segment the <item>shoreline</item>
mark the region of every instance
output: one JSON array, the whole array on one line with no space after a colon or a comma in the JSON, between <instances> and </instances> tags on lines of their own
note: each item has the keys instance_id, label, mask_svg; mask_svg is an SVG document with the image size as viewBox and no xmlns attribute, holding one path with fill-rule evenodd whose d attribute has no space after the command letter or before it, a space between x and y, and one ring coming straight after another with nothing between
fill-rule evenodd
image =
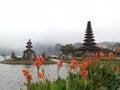
<instances>
[{"instance_id":1,"label":"shoreline","mask_svg":"<svg viewBox=\"0 0 120 90\"><path fill-rule=\"evenodd\" d=\"M30 63L32 62L7 62L1 61L0 64L5 64L18 65L34 65L34 62ZM44 64L55 64L55 62L47 62Z\"/></svg>"},{"instance_id":2,"label":"shoreline","mask_svg":"<svg viewBox=\"0 0 120 90\"><path fill-rule=\"evenodd\" d=\"M5 64L18 65L34 65L34 64L33 60L31 63L31 61L27 61L27 62L23 60L24 61L9 61L5 60L7 61L0 61L0 64ZM49 61L44 63L46 64L44 65L49 64L56 64L56 61ZM64 61L64 63L70 63L70 61Z\"/></svg>"},{"instance_id":3,"label":"shoreline","mask_svg":"<svg viewBox=\"0 0 120 90\"><path fill-rule=\"evenodd\" d=\"M5 64L18 65L34 65L34 61L28 61L24 60L18 61L14 60L16 61L9 61L9 59L2 61L0 61L0 64ZM48 64L56 64L56 61L47 61L46 60L45 65ZM119 60L113 59L115 60L110 60L115 63L119 63L120 65L120 60ZM105 62L104 63L106 62L109 63L111 61L107 60L103 59L105 60L101 60L101 63ZM64 63L70 63L72 61L70 60L64 60Z\"/></svg>"},{"instance_id":4,"label":"shoreline","mask_svg":"<svg viewBox=\"0 0 120 90\"><path fill-rule=\"evenodd\" d=\"M34 65L34 63L27 63L15 62L0 62L0 64L5 64L18 65ZM48 62L44 63L45 65L50 64L57 64L54 62ZM71 63L67 61L68 62L63 62L66 63Z\"/></svg>"}]
</instances>

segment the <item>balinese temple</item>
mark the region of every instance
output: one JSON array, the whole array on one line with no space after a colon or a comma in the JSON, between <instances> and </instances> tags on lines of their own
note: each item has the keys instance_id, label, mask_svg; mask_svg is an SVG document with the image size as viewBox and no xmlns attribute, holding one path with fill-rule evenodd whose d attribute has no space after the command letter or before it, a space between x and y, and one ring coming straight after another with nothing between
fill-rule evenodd
<instances>
[{"instance_id":1,"label":"balinese temple","mask_svg":"<svg viewBox=\"0 0 120 90\"><path fill-rule=\"evenodd\" d=\"M27 48L24 52L23 50L23 59L30 60L34 60L36 56L35 52L36 51L32 50L33 45L32 47L32 43L30 39L27 43L26 49Z\"/></svg>"},{"instance_id":2,"label":"balinese temple","mask_svg":"<svg viewBox=\"0 0 120 90\"><path fill-rule=\"evenodd\" d=\"M100 48L96 47L95 39L94 38L92 29L91 24L90 20L89 22L88 20L87 27L85 35L84 43L81 45L84 45L77 50L82 51L86 53L87 52L95 52L100 51Z\"/></svg>"}]
</instances>

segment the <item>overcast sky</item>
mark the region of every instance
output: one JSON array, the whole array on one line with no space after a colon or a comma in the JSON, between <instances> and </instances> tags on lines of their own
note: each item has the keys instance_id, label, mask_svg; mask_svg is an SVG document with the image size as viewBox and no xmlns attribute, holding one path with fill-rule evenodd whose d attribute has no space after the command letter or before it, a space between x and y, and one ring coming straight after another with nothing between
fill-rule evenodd
<instances>
[{"instance_id":1,"label":"overcast sky","mask_svg":"<svg viewBox=\"0 0 120 90\"><path fill-rule=\"evenodd\" d=\"M39 42L42 43L50 43L50 44L59 42L60 43L64 44L68 43L83 42L87 22L90 20L92 23L92 27L96 42L107 41L120 41L120 0L0 0L0 47L24 47L29 38L30 39L31 39L33 43Z\"/></svg>"}]
</instances>

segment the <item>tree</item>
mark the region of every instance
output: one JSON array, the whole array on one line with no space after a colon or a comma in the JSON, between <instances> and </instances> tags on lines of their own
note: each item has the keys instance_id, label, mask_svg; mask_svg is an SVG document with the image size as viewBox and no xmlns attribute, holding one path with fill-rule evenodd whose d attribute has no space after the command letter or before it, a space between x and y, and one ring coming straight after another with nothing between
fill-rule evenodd
<instances>
[{"instance_id":1,"label":"tree","mask_svg":"<svg viewBox=\"0 0 120 90\"><path fill-rule=\"evenodd\" d=\"M71 52L73 52L76 48L71 44L66 44L65 46L61 46L61 49L62 53L67 55Z\"/></svg>"},{"instance_id":2,"label":"tree","mask_svg":"<svg viewBox=\"0 0 120 90\"><path fill-rule=\"evenodd\" d=\"M4 54L0 55L3 56L4 60L6 60L6 55Z\"/></svg>"},{"instance_id":3,"label":"tree","mask_svg":"<svg viewBox=\"0 0 120 90\"><path fill-rule=\"evenodd\" d=\"M82 53L80 52L75 52L74 55L76 57L80 57Z\"/></svg>"}]
</instances>

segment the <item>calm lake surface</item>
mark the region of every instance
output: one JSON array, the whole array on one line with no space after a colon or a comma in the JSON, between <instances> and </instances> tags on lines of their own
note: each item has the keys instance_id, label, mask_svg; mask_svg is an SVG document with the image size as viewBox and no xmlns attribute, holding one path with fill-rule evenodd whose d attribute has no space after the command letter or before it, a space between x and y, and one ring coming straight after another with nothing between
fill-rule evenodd
<instances>
[{"instance_id":1,"label":"calm lake surface","mask_svg":"<svg viewBox=\"0 0 120 90\"><path fill-rule=\"evenodd\" d=\"M22 69L26 68L30 69L30 72L33 77L33 82L36 82L37 80L37 76L36 78L37 74L36 67L32 65L16 65L4 64L0 64L0 90L20 90L20 86L21 87L25 90L26 90L25 86L23 85L23 81L24 83L26 79L21 71L22 71ZM45 75L49 74L50 76L49 75L49 80L53 80L57 79L57 72L56 74L57 66L54 64L50 64L52 65L43 65L42 68L44 68L45 72ZM64 64L64 65L60 70L60 76L64 78L66 78L67 74L66 73L66 64ZM2 56L1 58L0 56L0 60L3 60Z\"/></svg>"}]
</instances>

